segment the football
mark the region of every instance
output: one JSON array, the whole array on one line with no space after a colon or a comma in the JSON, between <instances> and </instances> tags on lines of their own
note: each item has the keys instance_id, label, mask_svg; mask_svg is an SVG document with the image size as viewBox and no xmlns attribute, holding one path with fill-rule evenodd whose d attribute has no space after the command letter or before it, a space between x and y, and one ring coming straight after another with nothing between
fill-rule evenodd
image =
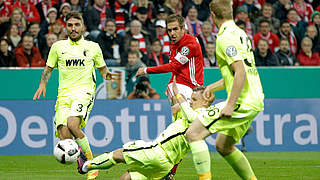
<instances>
[{"instance_id":1,"label":"football","mask_svg":"<svg viewBox=\"0 0 320 180\"><path fill-rule=\"evenodd\" d=\"M77 161L77 159L80 154L80 150L78 145L74 140L70 139L63 139L65 140L61 140L55 145L54 150L54 155L57 160L58 161L63 164L71 164Z\"/></svg>"}]
</instances>

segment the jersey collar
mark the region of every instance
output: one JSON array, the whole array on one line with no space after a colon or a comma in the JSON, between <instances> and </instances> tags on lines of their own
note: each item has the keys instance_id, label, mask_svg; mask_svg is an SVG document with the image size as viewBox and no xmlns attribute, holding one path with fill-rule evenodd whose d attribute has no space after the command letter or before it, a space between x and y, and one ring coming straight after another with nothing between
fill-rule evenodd
<instances>
[{"instance_id":1,"label":"jersey collar","mask_svg":"<svg viewBox=\"0 0 320 180\"><path fill-rule=\"evenodd\" d=\"M219 29L218 35L224 34L223 33L227 27L234 26L235 24L233 20L227 20L229 21L225 21L221 26Z\"/></svg>"},{"instance_id":2,"label":"jersey collar","mask_svg":"<svg viewBox=\"0 0 320 180\"><path fill-rule=\"evenodd\" d=\"M83 40L83 35L79 40L75 42L73 41L68 37L69 44L72 45L77 45L81 44L81 43Z\"/></svg>"}]
</instances>

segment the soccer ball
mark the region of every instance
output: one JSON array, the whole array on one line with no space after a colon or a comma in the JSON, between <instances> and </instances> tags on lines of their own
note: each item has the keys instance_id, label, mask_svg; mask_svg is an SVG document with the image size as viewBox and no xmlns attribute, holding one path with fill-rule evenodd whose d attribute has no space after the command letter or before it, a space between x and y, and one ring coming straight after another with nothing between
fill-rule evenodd
<instances>
[{"instance_id":1,"label":"soccer ball","mask_svg":"<svg viewBox=\"0 0 320 180\"><path fill-rule=\"evenodd\" d=\"M78 145L74 140L70 139L63 139L65 140L61 140L55 145L54 150L54 155L57 160L58 161L63 164L71 164L77 161L77 157L78 158L80 154L80 150Z\"/></svg>"}]
</instances>

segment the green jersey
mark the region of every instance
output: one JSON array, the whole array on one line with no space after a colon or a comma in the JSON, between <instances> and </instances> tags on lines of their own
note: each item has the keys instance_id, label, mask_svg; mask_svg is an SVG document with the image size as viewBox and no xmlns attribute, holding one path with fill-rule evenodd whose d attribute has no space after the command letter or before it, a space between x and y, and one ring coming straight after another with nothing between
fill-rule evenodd
<instances>
[{"instance_id":1,"label":"green jersey","mask_svg":"<svg viewBox=\"0 0 320 180\"><path fill-rule=\"evenodd\" d=\"M101 50L98 44L94 42L85 40L82 37L78 42L74 42L69 39L59 41L53 44L50 50L46 65L53 68L58 66L59 76L59 80L58 97L64 97L75 94L78 92L94 93L96 85L95 82L96 80L95 67L99 68L105 66L105 64Z\"/></svg>"},{"instance_id":2,"label":"green jersey","mask_svg":"<svg viewBox=\"0 0 320 180\"><path fill-rule=\"evenodd\" d=\"M230 67L233 62L241 60L244 65L246 73L246 80L245 84L237 101L237 104L245 104L249 106L258 111L263 110L264 106L263 99L264 101L264 96L259 76L255 64L254 56L250 40L244 31L237 26L234 21L230 20L223 23L219 30L217 37L216 46L216 55L219 68L225 83L227 93L229 98L233 84L234 78L234 73Z\"/></svg>"}]
</instances>

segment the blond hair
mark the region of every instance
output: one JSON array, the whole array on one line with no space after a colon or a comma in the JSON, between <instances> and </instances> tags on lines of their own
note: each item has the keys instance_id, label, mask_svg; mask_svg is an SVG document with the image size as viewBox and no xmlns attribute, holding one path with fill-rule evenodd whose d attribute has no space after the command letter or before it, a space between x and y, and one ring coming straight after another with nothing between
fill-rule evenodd
<instances>
[{"instance_id":1,"label":"blond hair","mask_svg":"<svg viewBox=\"0 0 320 180\"><path fill-rule=\"evenodd\" d=\"M212 0L212 2L210 4L210 11L214 13L217 19L222 19L226 20L233 19L233 11L232 4L233 4L232 0Z\"/></svg>"}]
</instances>

